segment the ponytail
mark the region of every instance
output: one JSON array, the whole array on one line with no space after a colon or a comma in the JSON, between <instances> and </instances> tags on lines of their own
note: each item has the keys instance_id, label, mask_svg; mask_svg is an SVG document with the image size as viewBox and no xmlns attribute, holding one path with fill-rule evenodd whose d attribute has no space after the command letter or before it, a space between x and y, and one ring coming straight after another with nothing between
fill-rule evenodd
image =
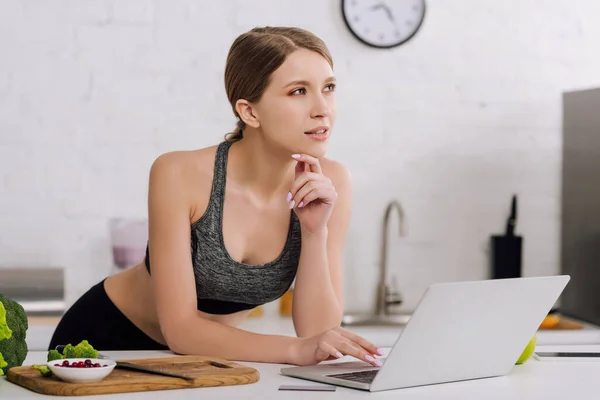
<instances>
[{"instance_id":1,"label":"ponytail","mask_svg":"<svg viewBox=\"0 0 600 400\"><path fill-rule=\"evenodd\" d=\"M226 134L225 136L225 140L229 142L235 142L241 140L243 137L243 129L245 128L245 124L242 120L238 120L235 129L231 132Z\"/></svg>"}]
</instances>

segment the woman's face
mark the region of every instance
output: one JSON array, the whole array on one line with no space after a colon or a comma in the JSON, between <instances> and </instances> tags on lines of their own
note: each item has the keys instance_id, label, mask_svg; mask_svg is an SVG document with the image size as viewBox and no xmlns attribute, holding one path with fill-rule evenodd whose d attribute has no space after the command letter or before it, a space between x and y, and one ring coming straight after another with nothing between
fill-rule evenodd
<instances>
[{"instance_id":1,"label":"woman's face","mask_svg":"<svg viewBox=\"0 0 600 400\"><path fill-rule=\"evenodd\" d=\"M334 124L336 115L335 86L335 80L331 66L325 58L318 53L303 49L299 49L288 56L285 62L272 74L270 83L258 103L254 104L253 108L261 129L265 138L282 148L288 150L292 153L304 153L317 157L322 157L326 152L328 140Z\"/></svg>"}]
</instances>

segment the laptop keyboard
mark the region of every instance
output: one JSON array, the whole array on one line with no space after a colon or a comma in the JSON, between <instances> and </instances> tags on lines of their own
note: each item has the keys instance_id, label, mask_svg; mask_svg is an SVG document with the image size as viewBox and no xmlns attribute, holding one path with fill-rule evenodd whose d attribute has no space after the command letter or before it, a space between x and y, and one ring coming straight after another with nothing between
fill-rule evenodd
<instances>
[{"instance_id":1,"label":"laptop keyboard","mask_svg":"<svg viewBox=\"0 0 600 400\"><path fill-rule=\"evenodd\" d=\"M355 382L366 383L372 383L375 377L379 370L365 370L365 371L328 375L326 376L330 377L347 380Z\"/></svg>"}]
</instances>

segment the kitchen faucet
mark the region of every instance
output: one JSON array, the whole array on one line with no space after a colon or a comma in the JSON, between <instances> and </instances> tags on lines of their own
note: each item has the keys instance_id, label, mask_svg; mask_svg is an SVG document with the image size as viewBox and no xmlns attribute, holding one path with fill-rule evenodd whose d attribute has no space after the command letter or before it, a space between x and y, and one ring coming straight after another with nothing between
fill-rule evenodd
<instances>
[{"instance_id":1,"label":"kitchen faucet","mask_svg":"<svg viewBox=\"0 0 600 400\"><path fill-rule=\"evenodd\" d=\"M399 236L405 236L404 221L404 213L400 203L396 200L392 200L387 206L384 216L382 240L380 260L380 270L379 283L377 289L377 295L376 308L375 312L377 316L390 315L390 306L400 306L403 300L397 289L389 284L387 280L387 251L389 218L394 208L397 211L399 220Z\"/></svg>"},{"instance_id":2,"label":"kitchen faucet","mask_svg":"<svg viewBox=\"0 0 600 400\"><path fill-rule=\"evenodd\" d=\"M354 314L345 314L342 318L341 324L344 326L359 325L386 326L405 325L410 318L410 314L391 311L392 306L399 306L403 301L401 296L394 284L390 285L387 280L388 269L387 264L387 253L388 231L390 217L393 210L397 210L399 221L399 236L405 236L404 211L400 204L396 199L387 204L384 216L383 225L383 229L379 269L379 281L377 287L376 305L374 313L358 315ZM395 284L395 279L391 281Z\"/></svg>"}]
</instances>

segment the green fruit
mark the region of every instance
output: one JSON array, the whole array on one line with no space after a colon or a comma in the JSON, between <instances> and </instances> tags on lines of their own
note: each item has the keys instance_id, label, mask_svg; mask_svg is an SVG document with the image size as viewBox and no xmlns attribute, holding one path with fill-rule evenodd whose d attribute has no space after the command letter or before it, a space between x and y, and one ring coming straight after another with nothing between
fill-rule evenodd
<instances>
[{"instance_id":1,"label":"green fruit","mask_svg":"<svg viewBox=\"0 0 600 400\"><path fill-rule=\"evenodd\" d=\"M534 352L536 345L536 335L534 335L532 339L529 342L519 358L516 363L518 365L522 364L530 358Z\"/></svg>"}]
</instances>

